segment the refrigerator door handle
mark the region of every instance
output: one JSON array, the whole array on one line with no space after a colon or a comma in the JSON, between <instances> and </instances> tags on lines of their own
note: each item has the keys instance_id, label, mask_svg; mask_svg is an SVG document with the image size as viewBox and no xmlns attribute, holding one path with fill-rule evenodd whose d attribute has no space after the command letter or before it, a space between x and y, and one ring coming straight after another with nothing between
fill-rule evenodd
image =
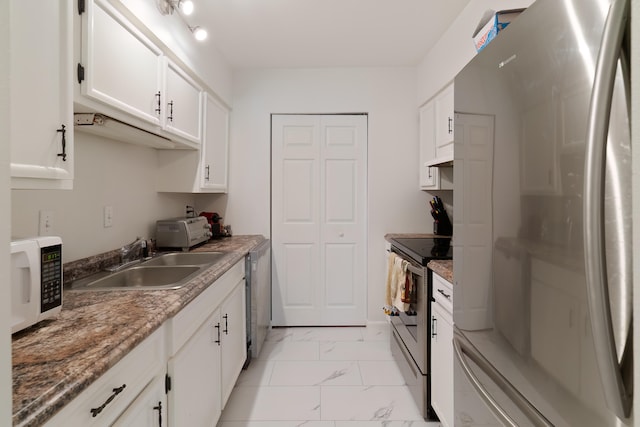
<instances>
[{"instance_id":1,"label":"refrigerator door handle","mask_svg":"<svg viewBox=\"0 0 640 427\"><path fill-rule=\"evenodd\" d=\"M511 400L532 422L535 426L550 427L554 425L541 413L476 349L462 334L456 326L453 341L454 351L456 358L460 364L465 375L471 383L481 398L494 414L505 426L518 427L518 425L497 402L485 388L474 373L472 368L466 360L466 356L475 363Z\"/></svg>"},{"instance_id":2,"label":"refrigerator door handle","mask_svg":"<svg viewBox=\"0 0 640 427\"><path fill-rule=\"evenodd\" d=\"M588 302L597 363L608 407L620 418L626 418L630 415L632 403L632 391L627 389L622 377L622 370L618 361L611 313L606 264L604 238L604 193L606 150L615 74L622 44L626 24L629 17L629 0L616 0L611 6L607 17L595 71L594 84L589 110L589 120L587 132L584 177L584 202L583 206L584 224L585 267Z\"/></svg>"}]
</instances>

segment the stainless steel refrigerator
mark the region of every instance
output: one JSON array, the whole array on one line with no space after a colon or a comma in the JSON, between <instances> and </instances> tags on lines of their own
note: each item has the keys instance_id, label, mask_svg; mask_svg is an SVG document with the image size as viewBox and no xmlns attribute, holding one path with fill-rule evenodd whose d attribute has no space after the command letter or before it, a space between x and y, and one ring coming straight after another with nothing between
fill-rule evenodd
<instances>
[{"instance_id":1,"label":"stainless steel refrigerator","mask_svg":"<svg viewBox=\"0 0 640 427\"><path fill-rule=\"evenodd\" d=\"M631 142L630 135L629 2L620 0L538 0L522 13L459 73L455 79L454 245L454 409L456 426L497 425L612 426L633 425L632 338ZM494 143L479 154L474 146L473 116L491 117Z\"/></svg>"}]
</instances>

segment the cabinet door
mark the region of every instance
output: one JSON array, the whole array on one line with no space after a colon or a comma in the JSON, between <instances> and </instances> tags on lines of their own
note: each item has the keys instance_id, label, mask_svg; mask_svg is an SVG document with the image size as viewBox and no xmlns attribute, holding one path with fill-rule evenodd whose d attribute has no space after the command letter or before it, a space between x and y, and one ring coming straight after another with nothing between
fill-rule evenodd
<instances>
[{"instance_id":1,"label":"cabinet door","mask_svg":"<svg viewBox=\"0 0 640 427\"><path fill-rule=\"evenodd\" d=\"M221 192L227 192L228 161L229 115L229 111L210 94L206 94L205 99L205 112L204 143L202 149L202 179L201 188L209 190L217 190Z\"/></svg>"},{"instance_id":2,"label":"cabinet door","mask_svg":"<svg viewBox=\"0 0 640 427\"><path fill-rule=\"evenodd\" d=\"M453 347L452 343L453 337L453 328L450 315L438 304L432 304L432 320L431 357L431 369L432 375L431 390L432 406L438 416L443 427L453 427L454 423L453 401L454 397L453 390Z\"/></svg>"},{"instance_id":3,"label":"cabinet door","mask_svg":"<svg viewBox=\"0 0 640 427\"><path fill-rule=\"evenodd\" d=\"M182 70L177 66L169 61L167 61L166 74L166 94L163 107L165 119L165 128L169 131L197 143L201 143L202 113L201 90L197 83Z\"/></svg>"},{"instance_id":4,"label":"cabinet door","mask_svg":"<svg viewBox=\"0 0 640 427\"><path fill-rule=\"evenodd\" d=\"M112 427L161 427L166 424L167 414L164 375L158 375L141 393L134 401L116 421Z\"/></svg>"},{"instance_id":5,"label":"cabinet door","mask_svg":"<svg viewBox=\"0 0 640 427\"><path fill-rule=\"evenodd\" d=\"M72 1L56 1L38 0L34 3L17 0L10 0L10 57L8 62L10 75L10 101L9 105L10 123L12 188L61 188L68 189L72 188L74 156L73 150L72 61Z\"/></svg>"},{"instance_id":6,"label":"cabinet door","mask_svg":"<svg viewBox=\"0 0 640 427\"><path fill-rule=\"evenodd\" d=\"M161 109L164 104L165 97L161 90L163 58L161 50L152 43L138 30L129 23L105 0L87 1L87 10L82 19L83 47L82 61L85 69L85 80L81 84L82 94L125 112L152 124L160 125Z\"/></svg>"},{"instance_id":7,"label":"cabinet door","mask_svg":"<svg viewBox=\"0 0 640 427\"><path fill-rule=\"evenodd\" d=\"M436 152L435 141L435 111L434 102L429 102L422 107L419 112L420 132L420 184L420 189L437 189L438 176L439 172L437 167L428 166L435 157Z\"/></svg>"},{"instance_id":8,"label":"cabinet door","mask_svg":"<svg viewBox=\"0 0 640 427\"><path fill-rule=\"evenodd\" d=\"M435 99L436 141L436 157L441 161L453 160L454 138L454 85L452 83L443 90Z\"/></svg>"},{"instance_id":9,"label":"cabinet door","mask_svg":"<svg viewBox=\"0 0 640 427\"><path fill-rule=\"evenodd\" d=\"M170 420L169 425L178 426L215 426L221 414L220 387L220 341L221 337L220 312L215 310L169 362L168 369L171 380L171 390L168 395Z\"/></svg>"},{"instance_id":10,"label":"cabinet door","mask_svg":"<svg viewBox=\"0 0 640 427\"><path fill-rule=\"evenodd\" d=\"M228 296L220 307L222 344L221 349L222 403L223 409L246 360L246 343L245 288L243 279L235 288L232 293Z\"/></svg>"}]
</instances>

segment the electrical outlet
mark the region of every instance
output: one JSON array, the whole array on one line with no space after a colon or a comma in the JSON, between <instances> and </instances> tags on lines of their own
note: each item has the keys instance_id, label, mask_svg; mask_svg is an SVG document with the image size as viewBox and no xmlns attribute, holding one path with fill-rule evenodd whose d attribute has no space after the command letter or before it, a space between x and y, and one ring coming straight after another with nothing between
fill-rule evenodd
<instances>
[{"instance_id":1,"label":"electrical outlet","mask_svg":"<svg viewBox=\"0 0 640 427\"><path fill-rule=\"evenodd\" d=\"M113 225L113 207L111 206L104 206L103 217L104 226L105 228L112 227Z\"/></svg>"},{"instance_id":2,"label":"electrical outlet","mask_svg":"<svg viewBox=\"0 0 640 427\"><path fill-rule=\"evenodd\" d=\"M53 234L54 216L54 211L41 210L39 213L39 236L48 236Z\"/></svg>"}]
</instances>

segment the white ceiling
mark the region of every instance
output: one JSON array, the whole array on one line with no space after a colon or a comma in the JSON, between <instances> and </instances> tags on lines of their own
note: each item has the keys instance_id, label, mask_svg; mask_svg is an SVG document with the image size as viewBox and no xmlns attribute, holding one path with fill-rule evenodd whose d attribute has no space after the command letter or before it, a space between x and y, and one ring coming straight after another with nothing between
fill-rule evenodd
<instances>
[{"instance_id":1,"label":"white ceiling","mask_svg":"<svg viewBox=\"0 0 640 427\"><path fill-rule=\"evenodd\" d=\"M196 10L193 15L186 18L191 26L200 25L209 31L209 39L204 43L212 43L224 55L234 69L280 67L350 67L415 66L421 61L432 46L470 0L194 0Z\"/></svg>"}]
</instances>

